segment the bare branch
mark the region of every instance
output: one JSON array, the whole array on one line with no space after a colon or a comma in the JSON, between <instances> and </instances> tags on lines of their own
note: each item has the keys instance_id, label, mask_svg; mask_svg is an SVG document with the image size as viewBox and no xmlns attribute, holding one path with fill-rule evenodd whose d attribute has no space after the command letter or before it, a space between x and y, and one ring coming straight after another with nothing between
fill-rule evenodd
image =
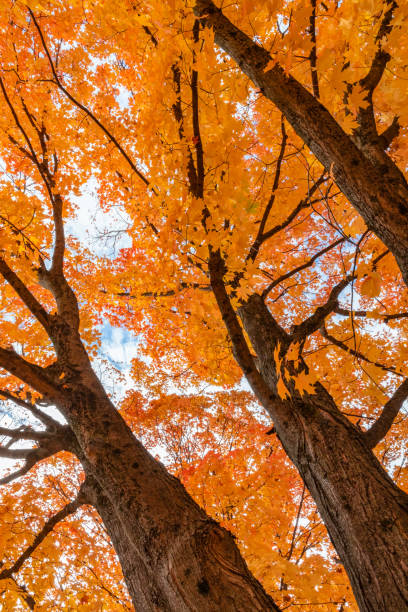
<instances>
[{"instance_id":1,"label":"bare branch","mask_svg":"<svg viewBox=\"0 0 408 612\"><path fill-rule=\"evenodd\" d=\"M305 482L303 485L302 492L300 502L298 508L295 524L292 535L290 547L286 556L286 560L291 560L294 549L296 538L300 517L302 511L305 495L306 489Z\"/></svg>"},{"instance_id":2,"label":"bare branch","mask_svg":"<svg viewBox=\"0 0 408 612\"><path fill-rule=\"evenodd\" d=\"M408 318L408 312L401 312L403 313L385 314L378 315L378 318L382 321L386 323L392 320L395 320L403 318ZM340 306L335 306L334 312L339 315L347 317L351 317L350 316L351 311ZM369 311L362 310L358 310L353 312L353 316L364 317L369 316Z\"/></svg>"},{"instance_id":3,"label":"bare branch","mask_svg":"<svg viewBox=\"0 0 408 612\"><path fill-rule=\"evenodd\" d=\"M27 460L21 468L17 470L12 472L6 476L0 479L0 485L4 485L9 483L23 476L30 471L37 461L32 461L32 462Z\"/></svg>"},{"instance_id":4,"label":"bare branch","mask_svg":"<svg viewBox=\"0 0 408 612\"><path fill-rule=\"evenodd\" d=\"M0 427L0 436L5 436L9 437L13 439L28 440L34 440L49 439L51 434L49 432L41 431L36 431L25 428L11 429L3 427Z\"/></svg>"},{"instance_id":5,"label":"bare branch","mask_svg":"<svg viewBox=\"0 0 408 612\"><path fill-rule=\"evenodd\" d=\"M5 448L0 446L0 457L4 458L13 459L26 459L33 449L31 448L27 449L23 449Z\"/></svg>"},{"instance_id":6,"label":"bare branch","mask_svg":"<svg viewBox=\"0 0 408 612\"><path fill-rule=\"evenodd\" d=\"M171 289L164 291L152 291L144 292L138 295L133 293L129 291L125 291L117 292L113 295L120 297L125 297L131 299L137 299L140 297L152 297L156 298L165 297L170 297L175 295L183 290L193 289L199 291L208 292L212 291L211 285L207 284L197 283L191 283L181 282L178 289L175 290ZM100 293L106 294L109 292L105 289L100 289Z\"/></svg>"},{"instance_id":7,"label":"bare branch","mask_svg":"<svg viewBox=\"0 0 408 612\"><path fill-rule=\"evenodd\" d=\"M32 413L36 418L46 426L49 431L55 431L60 425L58 422L48 415L40 410L35 406L25 401L6 390L0 388L0 396L15 403L16 404Z\"/></svg>"},{"instance_id":8,"label":"bare branch","mask_svg":"<svg viewBox=\"0 0 408 612\"><path fill-rule=\"evenodd\" d=\"M333 243L323 249L317 253L309 260L303 264L276 279L266 288L262 294L262 297L265 298L270 292L274 288L278 285L285 280L309 267L311 267L316 260L323 255L344 242L348 238L342 237Z\"/></svg>"},{"instance_id":9,"label":"bare branch","mask_svg":"<svg viewBox=\"0 0 408 612\"><path fill-rule=\"evenodd\" d=\"M38 432L34 432L39 443L37 447L26 449L15 449L0 447L0 457L11 459L25 459L24 465L6 476L0 479L0 485L6 484L26 474L35 465L39 462L63 450L75 452L75 445L73 436L69 427L59 425L58 429L54 435L44 432L40 432L44 435L38 436ZM2 428L1 435L10 435L10 430L6 430ZM16 438L22 438L22 435L16 435ZM16 432L20 434L26 432Z\"/></svg>"},{"instance_id":10,"label":"bare branch","mask_svg":"<svg viewBox=\"0 0 408 612\"><path fill-rule=\"evenodd\" d=\"M322 325L327 316L333 312L338 302L338 298L340 294L352 280L352 276L348 276L333 287L325 304L317 308L313 314L301 323L294 326L291 336L296 339L303 340L310 335L319 329Z\"/></svg>"},{"instance_id":11,"label":"bare branch","mask_svg":"<svg viewBox=\"0 0 408 612\"><path fill-rule=\"evenodd\" d=\"M366 442L372 449L383 439L390 429L404 402L408 396L408 378L406 378L397 389L385 405L380 416L370 428L363 434Z\"/></svg>"}]
</instances>

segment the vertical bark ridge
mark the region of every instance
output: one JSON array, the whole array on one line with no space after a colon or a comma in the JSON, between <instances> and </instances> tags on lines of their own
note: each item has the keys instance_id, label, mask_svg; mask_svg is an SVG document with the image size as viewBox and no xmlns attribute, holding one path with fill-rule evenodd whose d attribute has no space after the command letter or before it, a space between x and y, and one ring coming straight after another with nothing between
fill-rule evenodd
<instances>
[{"instance_id":1,"label":"vertical bark ridge","mask_svg":"<svg viewBox=\"0 0 408 612\"><path fill-rule=\"evenodd\" d=\"M334 545L348 573L360 609L364 612L386 612L408 609L408 496L394 484L366 443L362 434L338 409L334 401L322 385L316 383L315 393L302 396L292 390L292 398L285 402L287 413L282 419L282 410L276 420L273 411L274 404L270 402L270 411L278 435L288 455L295 465L314 499ZM245 329L256 352L260 372L271 390L276 393L277 372L273 354L273 326L268 323L272 318L262 298L254 294L240 309L240 315Z\"/></svg>"},{"instance_id":2,"label":"vertical bark ridge","mask_svg":"<svg viewBox=\"0 0 408 612\"><path fill-rule=\"evenodd\" d=\"M126 582L137 612L163 611L180 612L220 610L235 612L280 610L250 573L230 533L209 518L187 493L182 484L148 453L135 437L107 397L102 387L99 394L86 388L76 388L72 393L64 411L78 442L80 458L88 477L94 483L87 495L100 514L107 528L119 557Z\"/></svg>"}]
</instances>

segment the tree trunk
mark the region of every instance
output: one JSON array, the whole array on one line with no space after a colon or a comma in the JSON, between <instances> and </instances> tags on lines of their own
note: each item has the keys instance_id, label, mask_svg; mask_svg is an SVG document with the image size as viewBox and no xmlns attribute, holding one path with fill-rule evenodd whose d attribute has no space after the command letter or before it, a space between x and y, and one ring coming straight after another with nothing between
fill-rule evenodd
<instances>
[{"instance_id":1,"label":"tree trunk","mask_svg":"<svg viewBox=\"0 0 408 612\"><path fill-rule=\"evenodd\" d=\"M366 443L363 434L343 416L324 387L317 382L314 393L301 396L292 390L292 399L278 403L275 411L273 402L268 405L278 435L288 455L299 471L313 497L335 547L349 576L358 605L363 612L398 612L408 610L408 496L394 484ZM276 393L277 374L273 351L276 341L276 324L262 298L254 294L240 310L241 318L258 358L259 370L272 392Z\"/></svg>"},{"instance_id":2,"label":"tree trunk","mask_svg":"<svg viewBox=\"0 0 408 612\"><path fill-rule=\"evenodd\" d=\"M207 612L212 610L249 611L280 610L250 573L242 558L231 534L206 515L187 493L181 483L167 472L161 463L155 460L136 439L101 387L97 390L96 378L92 374L92 391L87 387L73 389L70 402L65 405L64 412L80 446L79 455L86 473L92 477L87 496L98 511L110 535L119 558L132 601L138 612L163 611L183 612L188 611Z\"/></svg>"},{"instance_id":3,"label":"tree trunk","mask_svg":"<svg viewBox=\"0 0 408 612\"><path fill-rule=\"evenodd\" d=\"M378 144L365 151L341 127L325 107L300 83L276 64L269 70L265 71L265 66L272 60L269 53L231 23L210 0L196 0L196 14L203 17L206 25L214 29L215 41L239 66L268 99L272 101L325 168L330 171L340 189L363 218L368 228L374 232L395 256L406 284L408 285L408 185L401 171Z\"/></svg>"}]
</instances>

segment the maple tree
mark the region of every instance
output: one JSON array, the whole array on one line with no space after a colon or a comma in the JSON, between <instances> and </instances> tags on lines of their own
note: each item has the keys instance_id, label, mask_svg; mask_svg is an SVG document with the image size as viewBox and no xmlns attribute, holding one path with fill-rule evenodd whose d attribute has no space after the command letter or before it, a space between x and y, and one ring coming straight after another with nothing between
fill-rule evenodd
<instances>
[{"instance_id":1,"label":"maple tree","mask_svg":"<svg viewBox=\"0 0 408 612\"><path fill-rule=\"evenodd\" d=\"M107 395L90 362L98 332L92 328L96 320L86 305L80 312L77 294L81 303L86 297L86 275L79 274L81 246L66 243L63 217L72 214L72 198L92 170L83 147L75 153L77 137L81 132L75 122L66 121L72 101L65 104L52 97L49 81L35 70L40 67L37 45L45 48L43 36L31 8L12 5L4 22L1 91L8 111L2 126L4 174L2 184L2 196L7 205L5 209L1 260L3 323L1 357L3 398L32 414L46 429L3 427L2 434L10 440L0 450L1 457L25 460L24 465L2 479L3 485L24 475L39 461L61 451L68 451L78 458L86 476L74 499L46 523L30 547L35 549L57 521L86 503L96 508L116 549L131 598L138 609L187 609L193 605L202 609L213 607L277 609L271 598L249 572L231 535L208 517L164 467L149 454L135 437ZM27 549L20 558L2 571L2 578L10 580L33 550ZM67 424L61 425L40 408L45 405L55 406L65 418ZM27 46L26 18L37 29L34 47ZM35 447L10 448L16 441L35 440ZM67 49L67 58L78 51L72 40ZM62 24L72 26L78 16L74 13ZM16 91L13 85L22 82L24 90ZM22 41L27 52L19 53ZM78 170L84 161L83 174Z\"/></svg>"},{"instance_id":2,"label":"maple tree","mask_svg":"<svg viewBox=\"0 0 408 612\"><path fill-rule=\"evenodd\" d=\"M37 461L66 450L79 458L87 477L70 512L86 502L97 509L115 546L132 600L147 609L186 609L222 606L220 597L235 597L241 609L274 609L274 604L247 571L230 536L210 521L180 486L139 445L96 378L88 358L96 355L101 316L136 333L142 340L144 360L134 360L132 378L160 396L164 410L152 436L180 413L184 431L192 417L208 427L202 449L216 443L217 421L194 409L195 400L179 401L165 381L174 380L187 390L205 384L238 385L243 371L258 400L272 418L277 436L308 488L350 579L360 610L404 609L406 605L407 515L404 417L397 419L408 392L406 370L407 295L399 273L407 280L406 183L402 172L406 157L406 39L407 8L388 1L345 2L241 2L220 10L209 0L198 0L194 9L182 2L136 4L125 2L4 4L1 87L6 111L2 119L2 274L3 396L44 421L46 431L2 431L12 440L35 439L34 449L2 448L2 456L27 460L15 476L26 474ZM251 567L282 607L291 602L275 592L283 571L285 555L251 559L258 541L248 522L216 511L212 486L203 492L200 476L207 468L180 446L178 460L170 466L197 500L238 535ZM64 241L63 219L75 218L75 199L95 182L101 208L126 212L123 228L113 227L105 239L127 232L133 242L113 259L103 258L74 238ZM133 411L125 400L122 412L135 432L152 426L149 410ZM218 493L228 499L232 465L222 467L216 452L205 460L223 473ZM63 427L39 410L44 401L59 406L68 422ZM258 430L256 463L269 467L262 450L264 430ZM327 606L346 606L344 588ZM299 481L292 498L305 498ZM171 448L174 429L161 441ZM195 466L189 476L183 452ZM296 524L297 505L292 504L291 525ZM321 572L326 561L324 553L317 556ZM255 463L244 454L238 465ZM310 591L305 603L314 609Z\"/></svg>"}]
</instances>

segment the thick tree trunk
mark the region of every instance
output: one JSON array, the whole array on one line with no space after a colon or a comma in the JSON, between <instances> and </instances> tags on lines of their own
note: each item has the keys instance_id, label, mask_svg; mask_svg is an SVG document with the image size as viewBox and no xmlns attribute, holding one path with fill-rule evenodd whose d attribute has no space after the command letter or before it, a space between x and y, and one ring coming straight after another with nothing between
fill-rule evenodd
<instances>
[{"instance_id":1,"label":"thick tree trunk","mask_svg":"<svg viewBox=\"0 0 408 612\"><path fill-rule=\"evenodd\" d=\"M358 605L363 612L398 612L408 610L408 496L393 483L368 446L362 433L343 416L326 390L317 382L315 393L302 397L294 392L290 401L278 403L275 411L273 402L268 405L278 435L288 455L299 471L314 499L336 549L348 573ZM273 349L276 344L276 326L262 298L255 294L240 310L241 318L258 358L259 370L272 392L276 392L277 375Z\"/></svg>"},{"instance_id":2,"label":"thick tree trunk","mask_svg":"<svg viewBox=\"0 0 408 612\"><path fill-rule=\"evenodd\" d=\"M64 411L80 447L79 455L86 471L94 480L94 486L89 485L87 495L100 514L115 546L133 603L138 612L163 611L181 612L186 611L208 612L212 610L249 611L278 610L272 600L250 573L231 535L206 515L187 493L181 483L167 472L163 466L151 456L137 440L96 381L92 374L91 390L87 387L73 389L70 403L66 405Z\"/></svg>"},{"instance_id":3,"label":"thick tree trunk","mask_svg":"<svg viewBox=\"0 0 408 612\"><path fill-rule=\"evenodd\" d=\"M374 232L395 256L405 281L408 285L408 185L401 171L379 145L365 152L344 131L324 106L304 87L278 64L265 72L265 67L271 59L269 53L231 23L214 4L211 0L196 0L196 15L204 16L205 24L214 29L215 41L239 66L268 99L276 105L296 132L310 148L322 165L330 171L340 189L363 218L368 228Z\"/></svg>"}]
</instances>

